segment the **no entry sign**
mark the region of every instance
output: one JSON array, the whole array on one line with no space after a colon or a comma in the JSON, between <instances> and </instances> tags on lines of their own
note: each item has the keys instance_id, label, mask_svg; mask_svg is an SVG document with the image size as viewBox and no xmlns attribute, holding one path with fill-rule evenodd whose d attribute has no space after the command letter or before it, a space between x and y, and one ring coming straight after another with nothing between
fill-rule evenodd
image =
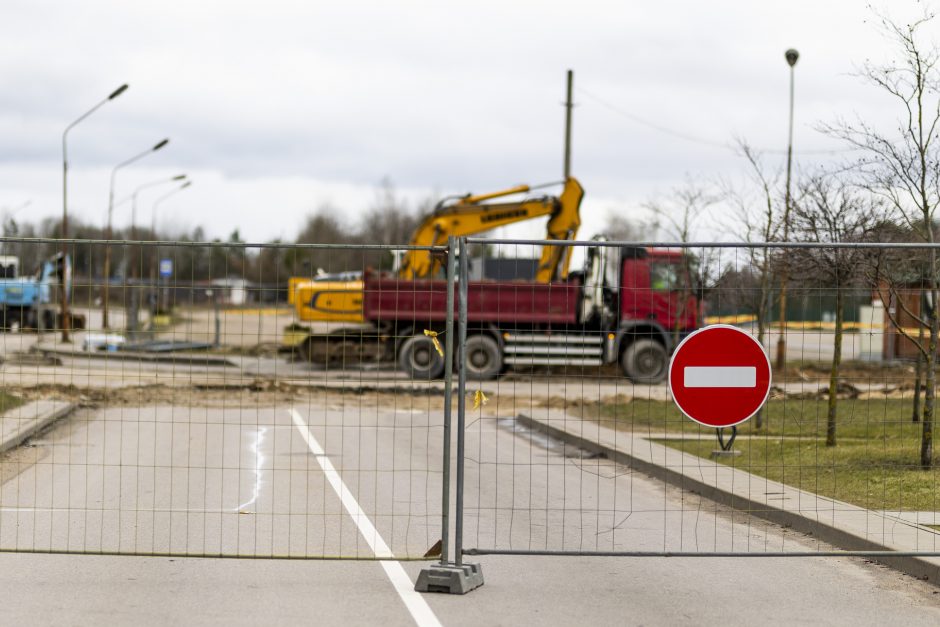
<instances>
[{"instance_id":1,"label":"no entry sign","mask_svg":"<svg viewBox=\"0 0 940 627\"><path fill-rule=\"evenodd\" d=\"M748 333L729 325L712 325L693 332L678 345L671 358L668 377L669 387L675 403L686 416L705 426L719 428L734 426L747 420L757 412L767 399L771 383L771 370L769 360L762 346Z\"/></svg>"}]
</instances>

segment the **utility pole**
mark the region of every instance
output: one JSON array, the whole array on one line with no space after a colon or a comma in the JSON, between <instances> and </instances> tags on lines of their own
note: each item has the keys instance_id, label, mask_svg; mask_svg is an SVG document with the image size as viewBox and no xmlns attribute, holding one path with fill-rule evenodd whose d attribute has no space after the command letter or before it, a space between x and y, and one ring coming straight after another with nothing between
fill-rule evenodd
<instances>
[{"instance_id":1,"label":"utility pole","mask_svg":"<svg viewBox=\"0 0 940 627\"><path fill-rule=\"evenodd\" d=\"M565 106L566 110L565 136L564 159L564 180L570 179L571 151L571 138L572 116L573 102L572 98L573 86L573 71L569 69L567 72L567 94Z\"/></svg>"},{"instance_id":2,"label":"utility pole","mask_svg":"<svg viewBox=\"0 0 940 627\"><path fill-rule=\"evenodd\" d=\"M785 203L783 222L783 242L787 241L789 237L789 226L791 203L791 178L793 143L794 77L794 67L799 57L798 51L794 49L788 49L784 55L790 68L789 117L789 127L786 178ZM786 343L785 339L786 317L786 304L789 268L785 259L781 267L781 289L779 303L779 332L776 356L776 367L780 372L785 368L786 358Z\"/></svg>"}]
</instances>

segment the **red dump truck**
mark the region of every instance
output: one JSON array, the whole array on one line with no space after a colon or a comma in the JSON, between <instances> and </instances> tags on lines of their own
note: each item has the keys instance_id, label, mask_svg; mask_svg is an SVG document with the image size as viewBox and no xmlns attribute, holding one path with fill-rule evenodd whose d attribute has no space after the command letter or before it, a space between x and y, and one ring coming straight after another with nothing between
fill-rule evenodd
<instances>
[{"instance_id":1,"label":"red dump truck","mask_svg":"<svg viewBox=\"0 0 940 627\"><path fill-rule=\"evenodd\" d=\"M594 246L587 249L584 270L571 272L566 280L548 283L485 280L468 282L466 371L469 378L490 379L511 368L523 366L597 366L619 362L625 375L635 382L654 383L664 380L671 351L678 340L699 326L702 314L699 291L693 283L694 261L680 250ZM307 350L312 361L331 362L339 355L344 362L361 361L367 353L374 359L396 359L399 367L417 379L439 378L444 371L444 361L426 330L443 333L446 316L446 282L442 280L404 280L396 276L367 273L364 278L363 313L368 328L313 336Z\"/></svg>"}]
</instances>

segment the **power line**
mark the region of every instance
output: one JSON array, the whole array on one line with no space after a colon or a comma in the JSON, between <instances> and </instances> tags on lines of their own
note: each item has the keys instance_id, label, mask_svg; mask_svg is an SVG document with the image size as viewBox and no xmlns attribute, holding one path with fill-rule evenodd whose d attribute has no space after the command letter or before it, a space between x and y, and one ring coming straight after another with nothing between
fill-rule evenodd
<instances>
[{"instance_id":1,"label":"power line","mask_svg":"<svg viewBox=\"0 0 940 627\"><path fill-rule=\"evenodd\" d=\"M605 100L582 88L578 88L579 92L611 111L638 124L668 135L690 142L711 147L718 148L735 152L739 152L739 148L733 144L699 136L669 128L632 113ZM830 149L802 150L797 152L803 154L838 154L855 150L854 148L846 149ZM774 154L785 154L787 150L773 149L755 149L760 152Z\"/></svg>"}]
</instances>

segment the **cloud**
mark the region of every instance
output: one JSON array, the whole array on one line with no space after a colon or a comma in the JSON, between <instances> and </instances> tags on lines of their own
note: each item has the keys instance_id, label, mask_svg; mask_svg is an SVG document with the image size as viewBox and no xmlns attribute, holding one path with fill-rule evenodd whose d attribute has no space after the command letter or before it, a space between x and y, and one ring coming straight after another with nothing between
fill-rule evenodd
<instances>
[{"instance_id":1,"label":"cloud","mask_svg":"<svg viewBox=\"0 0 940 627\"><path fill-rule=\"evenodd\" d=\"M847 74L860 59L885 52L883 44L872 36L865 9L854 2L771 5L739 2L607 3L481 2L463 6L426 2L383 3L235 2L126 2L91 0L80 3L15 1L6 3L0 32L9 53L0 58L0 185L0 206L32 198L38 214L59 212L61 133L67 123L126 81L132 88L77 127L69 137L76 210L95 218L106 199L109 168L166 135L173 140L166 150L120 174L124 190L166 172L186 171L205 179L175 201L188 221L203 221L211 235L225 235L234 220L249 240L294 235L305 213L329 198L354 214L366 208L373 186L386 176L416 198L436 191L487 191L520 182L536 183L561 177L564 72L575 68L577 101L574 125L574 172L585 181L588 211L596 197L635 207L648 196L679 182L689 173L711 176L740 170L741 164L729 151L684 141L636 123L588 97L587 93L659 125L722 142L739 133L760 147L785 148L787 73L782 51L796 45L803 54L798 69L797 150L832 146L812 130L812 122L861 107L867 115L884 116L878 100ZM256 219L256 212L279 207L276 219Z\"/></svg>"}]
</instances>

